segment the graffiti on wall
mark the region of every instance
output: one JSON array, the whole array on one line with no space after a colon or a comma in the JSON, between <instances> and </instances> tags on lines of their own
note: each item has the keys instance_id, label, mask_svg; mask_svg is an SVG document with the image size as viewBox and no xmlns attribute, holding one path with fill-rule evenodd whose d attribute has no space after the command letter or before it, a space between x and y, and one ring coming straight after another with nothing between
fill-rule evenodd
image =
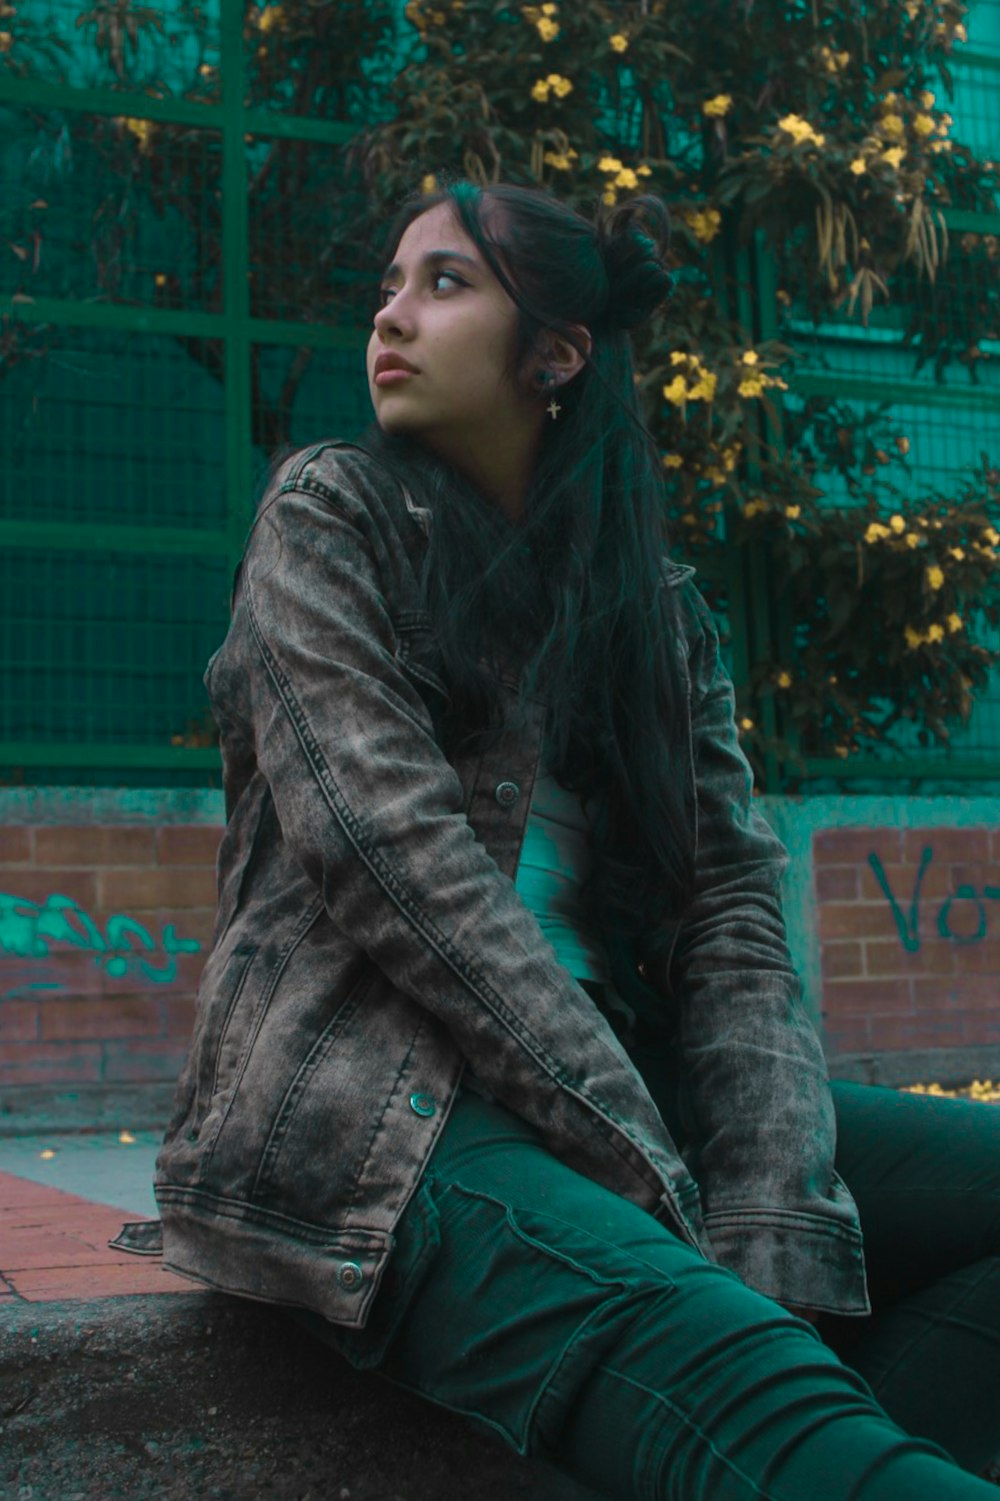
<instances>
[{"instance_id":1,"label":"graffiti on wall","mask_svg":"<svg viewBox=\"0 0 1000 1501\"><path fill-rule=\"evenodd\" d=\"M940 937L961 945L981 942L988 936L990 903L1000 901L1000 884L985 883L979 888L969 883L959 883L954 891L946 896L938 909L936 927ZM923 848L908 906L905 912L890 885L884 865L876 852L869 853L868 860L876 880L889 903L901 944L908 953L918 953L921 945L922 888L926 872L933 859L933 850L930 846Z\"/></svg>"},{"instance_id":2,"label":"graffiti on wall","mask_svg":"<svg viewBox=\"0 0 1000 1501\"><path fill-rule=\"evenodd\" d=\"M117 913L107 917L103 930L95 919L70 898L60 894L50 894L43 905L6 893L0 893L0 955L39 961L54 958L50 945L61 944L92 953L94 963L113 979L137 973L150 983L164 985L172 983L178 974L176 955L199 952L201 945L196 939L178 937L173 923L164 925L159 940L155 940L145 925L127 914ZM37 978L1 994L1 1000L23 991L65 988L58 979Z\"/></svg>"}]
</instances>

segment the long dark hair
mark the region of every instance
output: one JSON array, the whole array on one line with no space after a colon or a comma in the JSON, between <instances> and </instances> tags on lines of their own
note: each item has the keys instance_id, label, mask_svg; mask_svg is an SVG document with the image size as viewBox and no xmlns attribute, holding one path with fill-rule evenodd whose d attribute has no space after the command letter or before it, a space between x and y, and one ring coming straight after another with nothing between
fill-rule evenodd
<instances>
[{"instance_id":1,"label":"long dark hair","mask_svg":"<svg viewBox=\"0 0 1000 1501\"><path fill-rule=\"evenodd\" d=\"M460 181L405 203L389 232L386 258L391 258L406 227L429 207L446 202L519 309L518 363L528 359L542 329L573 339L572 325L585 325L593 345L581 372L559 391L560 417L546 423L537 469L517 524L459 475L408 438L386 435L375 425L360 440L435 516L420 581L452 696L442 730L447 745L463 751L487 750L538 695L547 701L546 764L563 786L597 802L591 811L591 872L580 893L591 930L603 940L617 989L636 984L631 940L641 938L649 955L666 917L680 917L690 895L694 874L684 768L689 755L676 589L664 586L663 565L668 543L661 458L639 412L630 329L639 326L668 296L672 281L665 265L670 220L660 199L644 194L587 219L543 190ZM520 694L505 722L495 673L513 660L522 672Z\"/></svg>"}]
</instances>

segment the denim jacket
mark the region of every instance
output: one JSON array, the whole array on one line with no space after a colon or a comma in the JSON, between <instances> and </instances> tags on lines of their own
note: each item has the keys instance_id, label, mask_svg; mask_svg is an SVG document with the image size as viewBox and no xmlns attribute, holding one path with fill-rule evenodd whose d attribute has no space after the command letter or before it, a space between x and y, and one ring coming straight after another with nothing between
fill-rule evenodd
<instances>
[{"instance_id":1,"label":"denim jacket","mask_svg":"<svg viewBox=\"0 0 1000 1501\"><path fill-rule=\"evenodd\" d=\"M628 1054L590 997L561 964L513 885L543 743L545 703L532 701L530 731L510 732L488 755L448 760L434 728L447 691L417 579L433 519L363 450L327 442L287 458L272 478L234 578L230 629L204 675L220 733L227 823L219 851L217 924L201 981L194 1033L154 1176L165 1266L225 1292L310 1309L347 1329L364 1329L394 1244L394 1227L420 1183L467 1065L500 1102L533 1125L558 1158L645 1209L702 1254L778 1300L846 1314L868 1311L856 1206L833 1168L835 1124L824 1058L788 958L778 892L786 852L751 803L751 772L736 740L732 694L712 617L685 569L664 561L664 586L682 591L689 697L689 786L697 888L683 924L663 915L674 936L671 958L645 970L645 984L679 1011L678 1050L691 1106L692 1138L682 1156ZM137 1229L118 1243L144 1249Z\"/></svg>"}]
</instances>

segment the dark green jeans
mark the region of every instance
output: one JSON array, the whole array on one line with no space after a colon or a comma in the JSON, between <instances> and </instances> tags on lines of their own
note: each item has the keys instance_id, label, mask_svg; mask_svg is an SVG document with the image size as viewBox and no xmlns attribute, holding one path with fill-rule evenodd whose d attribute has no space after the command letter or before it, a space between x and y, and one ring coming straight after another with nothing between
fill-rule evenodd
<instances>
[{"instance_id":1,"label":"dark green jeans","mask_svg":"<svg viewBox=\"0 0 1000 1501\"><path fill-rule=\"evenodd\" d=\"M1000 1449L1000 1108L837 1083L838 1167L857 1199L863 1226L874 1314L865 1319L823 1317L815 1329L698 1255L646 1213L561 1164L520 1118L466 1090L461 1093L419 1191L403 1216L389 1284L378 1296L367 1330L347 1333L309 1314L300 1319L353 1361L482 1425L524 1454L546 1459L612 1498L670 1501L971 1501L998 1493L976 1474Z\"/></svg>"}]
</instances>

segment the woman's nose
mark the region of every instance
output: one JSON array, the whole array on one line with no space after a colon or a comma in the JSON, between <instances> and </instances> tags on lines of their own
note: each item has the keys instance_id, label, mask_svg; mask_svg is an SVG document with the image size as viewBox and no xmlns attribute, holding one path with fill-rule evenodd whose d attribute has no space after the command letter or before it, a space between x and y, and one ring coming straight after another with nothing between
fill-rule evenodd
<instances>
[{"instance_id":1,"label":"woman's nose","mask_svg":"<svg viewBox=\"0 0 1000 1501\"><path fill-rule=\"evenodd\" d=\"M396 293L392 298L376 310L373 321L376 331L381 335L396 334L404 337L409 330L411 321L404 305L399 304L400 293Z\"/></svg>"}]
</instances>

